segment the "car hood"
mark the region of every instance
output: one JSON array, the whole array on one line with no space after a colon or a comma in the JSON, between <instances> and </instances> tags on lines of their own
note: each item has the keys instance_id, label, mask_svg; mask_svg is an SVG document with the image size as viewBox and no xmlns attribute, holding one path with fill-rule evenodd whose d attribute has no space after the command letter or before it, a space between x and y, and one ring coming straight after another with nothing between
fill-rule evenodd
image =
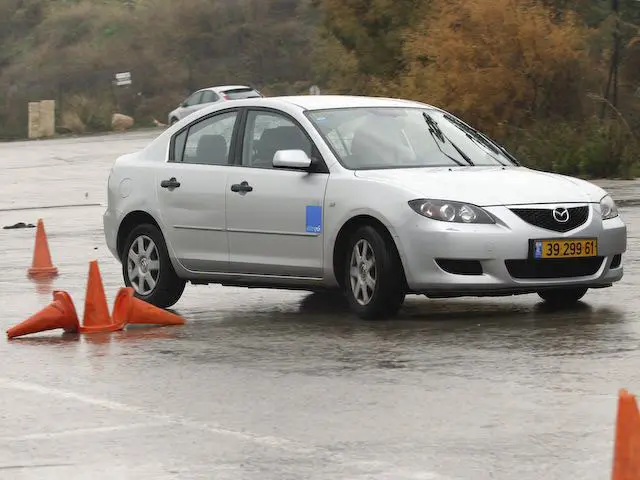
<instances>
[{"instance_id":1,"label":"car hood","mask_svg":"<svg viewBox=\"0 0 640 480\"><path fill-rule=\"evenodd\" d=\"M369 170L355 171L356 177L393 185L411 192L417 198L428 198L459 201L484 206L548 203L564 203L599 202L606 192L599 187L586 181L561 175L537 171L522 167L440 167L435 168L420 168Z\"/></svg>"}]
</instances>

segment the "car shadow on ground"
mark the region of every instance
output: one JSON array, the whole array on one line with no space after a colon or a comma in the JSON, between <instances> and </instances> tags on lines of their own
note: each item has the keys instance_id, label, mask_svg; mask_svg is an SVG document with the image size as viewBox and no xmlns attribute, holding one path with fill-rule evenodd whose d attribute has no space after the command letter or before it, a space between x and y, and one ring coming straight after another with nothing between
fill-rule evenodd
<instances>
[{"instance_id":1,"label":"car shadow on ground","mask_svg":"<svg viewBox=\"0 0 640 480\"><path fill-rule=\"evenodd\" d=\"M540 300L531 302L531 296L504 297L500 300L468 298L460 299L429 299L419 295L407 296L404 304L394 319L406 320L437 321L452 319L460 320L469 319L508 317L521 314L534 314L540 316L556 316L580 314L590 315L593 309L587 301L580 301L573 305L563 307L550 305ZM324 315L339 314L354 317L344 296L338 292L314 292L304 297L299 305L299 312L314 315Z\"/></svg>"},{"instance_id":2,"label":"car shadow on ground","mask_svg":"<svg viewBox=\"0 0 640 480\"><path fill-rule=\"evenodd\" d=\"M512 329L523 328L545 328L574 327L579 328L591 325L623 324L625 317L622 312L614 307L593 305L587 300L565 307L552 306L531 295L486 299L469 298L457 299L441 299L435 300L416 295L408 296L395 318L373 321L359 320L349 309L346 299L338 293L323 292L310 294L301 300L298 311L306 315L302 318L298 315L289 314L272 316L274 322L300 322L306 324L343 324L352 327L359 325L363 328L417 331L423 328L448 330L463 329L473 327L500 327Z\"/></svg>"}]
</instances>

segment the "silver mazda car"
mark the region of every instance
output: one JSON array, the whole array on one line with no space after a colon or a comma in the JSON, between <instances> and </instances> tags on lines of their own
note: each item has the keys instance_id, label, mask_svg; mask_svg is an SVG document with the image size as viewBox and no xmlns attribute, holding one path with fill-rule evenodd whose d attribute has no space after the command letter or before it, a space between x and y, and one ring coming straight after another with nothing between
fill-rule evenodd
<instances>
[{"instance_id":1,"label":"silver mazda car","mask_svg":"<svg viewBox=\"0 0 640 480\"><path fill-rule=\"evenodd\" d=\"M623 277L622 257L627 245L627 230L611 197L602 188L583 180L525 168L500 145L451 114L430 105L405 100L341 96L302 96L235 100L212 105L174 124L142 150L117 158L108 180L108 206L103 218L107 246L121 263L125 284L134 288L137 296L163 308L177 303L187 283L308 290L342 289L356 315L367 319L390 317L397 312L407 294L421 294L431 298L536 294L554 305L569 305L581 299L588 289L608 287Z\"/></svg>"}]
</instances>

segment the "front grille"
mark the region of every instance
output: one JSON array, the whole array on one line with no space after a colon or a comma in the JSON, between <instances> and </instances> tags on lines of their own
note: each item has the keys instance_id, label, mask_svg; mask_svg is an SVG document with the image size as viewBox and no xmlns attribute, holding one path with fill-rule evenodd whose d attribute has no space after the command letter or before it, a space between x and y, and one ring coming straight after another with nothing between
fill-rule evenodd
<instances>
[{"instance_id":1,"label":"front grille","mask_svg":"<svg viewBox=\"0 0 640 480\"><path fill-rule=\"evenodd\" d=\"M588 258L566 259L530 260L506 260L505 264L509 273L513 278L522 279L547 279L577 277L594 275L600 268L603 261L603 257L592 257Z\"/></svg>"},{"instance_id":2,"label":"front grille","mask_svg":"<svg viewBox=\"0 0 640 480\"><path fill-rule=\"evenodd\" d=\"M569 219L565 222L558 222L554 217L553 213L556 208L513 208L510 210L521 218L521 219L530 224L542 228L558 232L566 232L575 229L587 221L589 214L589 206L581 206L579 207L572 207L567 209Z\"/></svg>"}]
</instances>

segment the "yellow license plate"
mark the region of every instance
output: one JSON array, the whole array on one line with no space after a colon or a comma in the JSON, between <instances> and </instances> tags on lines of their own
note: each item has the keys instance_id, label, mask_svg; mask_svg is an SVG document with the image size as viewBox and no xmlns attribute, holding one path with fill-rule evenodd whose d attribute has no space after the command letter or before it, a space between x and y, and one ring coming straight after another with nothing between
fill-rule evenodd
<instances>
[{"instance_id":1,"label":"yellow license plate","mask_svg":"<svg viewBox=\"0 0 640 480\"><path fill-rule=\"evenodd\" d=\"M598 252L597 239L557 239L553 240L533 240L533 259L573 258L592 257L597 256Z\"/></svg>"}]
</instances>

